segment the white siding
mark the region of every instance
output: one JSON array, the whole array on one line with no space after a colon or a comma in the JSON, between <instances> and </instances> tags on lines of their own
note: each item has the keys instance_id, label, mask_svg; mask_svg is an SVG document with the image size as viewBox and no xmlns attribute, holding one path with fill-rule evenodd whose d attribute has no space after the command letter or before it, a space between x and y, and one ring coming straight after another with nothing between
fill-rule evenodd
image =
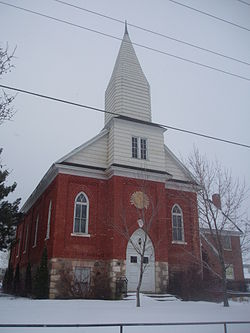
<instances>
[{"instance_id":1,"label":"white siding","mask_svg":"<svg viewBox=\"0 0 250 333\"><path fill-rule=\"evenodd\" d=\"M109 135L109 150L108 157L109 155L108 163L109 165L114 163L123 165L156 170L161 171L165 171L164 141L163 133L164 129L148 125L141 124L119 119L114 119L113 128ZM140 137L147 139L148 156L147 160L132 158L132 150L131 148L132 136Z\"/></svg>"},{"instance_id":2,"label":"white siding","mask_svg":"<svg viewBox=\"0 0 250 333\"><path fill-rule=\"evenodd\" d=\"M188 172L184 167L182 164L166 146L165 149L165 167L166 171L172 175L174 180L189 181L193 181L192 176L188 174Z\"/></svg>"},{"instance_id":3,"label":"white siding","mask_svg":"<svg viewBox=\"0 0 250 333\"><path fill-rule=\"evenodd\" d=\"M109 167L113 162L114 160L114 128L112 125L109 131L108 138L108 144L107 159L107 163Z\"/></svg>"},{"instance_id":4,"label":"white siding","mask_svg":"<svg viewBox=\"0 0 250 333\"><path fill-rule=\"evenodd\" d=\"M82 148L82 149L65 160L65 162L93 166L105 168L107 168L107 142L108 134L104 135L106 136L103 136L87 146Z\"/></svg>"}]
</instances>

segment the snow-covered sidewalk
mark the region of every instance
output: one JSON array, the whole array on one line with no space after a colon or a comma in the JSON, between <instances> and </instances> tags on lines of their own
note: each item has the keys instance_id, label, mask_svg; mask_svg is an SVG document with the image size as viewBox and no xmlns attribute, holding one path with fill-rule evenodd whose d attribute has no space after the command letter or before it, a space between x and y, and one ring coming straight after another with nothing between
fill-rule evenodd
<instances>
[{"instance_id":1,"label":"snow-covered sidewalk","mask_svg":"<svg viewBox=\"0 0 250 333\"><path fill-rule=\"evenodd\" d=\"M184 302L170 297L165 300L153 298L142 295L141 300L142 306L136 309L135 302L135 296L133 295L124 300L120 301L84 300L32 300L24 298L4 297L0 297L0 324L94 324L117 323L155 323L178 322L199 322L232 321L245 321L250 320L250 302L230 302L230 308L224 308L222 304L206 302ZM110 332L108 333L119 332L119 327L107 328L69 328L65 329L59 328L0 328L0 333L32 333L56 333L60 332L75 333L86 332L97 333ZM123 333L138 332L210 332L223 332L223 326L212 326L160 327L147 327L124 327ZM228 327L228 333L235 332L250 333L250 324L246 325L233 325Z\"/></svg>"}]
</instances>

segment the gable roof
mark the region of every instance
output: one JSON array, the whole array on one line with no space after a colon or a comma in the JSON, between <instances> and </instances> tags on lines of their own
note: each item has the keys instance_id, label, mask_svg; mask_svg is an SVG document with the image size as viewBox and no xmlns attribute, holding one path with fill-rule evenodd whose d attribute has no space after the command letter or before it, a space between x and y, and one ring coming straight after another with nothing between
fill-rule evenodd
<instances>
[{"instance_id":1,"label":"gable roof","mask_svg":"<svg viewBox=\"0 0 250 333\"><path fill-rule=\"evenodd\" d=\"M171 174L172 174L172 178L171 181L179 181L191 183L195 185L197 185L196 181L192 174L191 173L183 164L173 153L166 145L164 145L165 155L165 159L166 171Z\"/></svg>"},{"instance_id":2,"label":"gable roof","mask_svg":"<svg viewBox=\"0 0 250 333\"><path fill-rule=\"evenodd\" d=\"M60 159L55 163L60 164L64 162L75 164L93 166L96 167L107 168L107 137L109 132L107 129L103 129L100 133L88 141L78 147Z\"/></svg>"}]
</instances>

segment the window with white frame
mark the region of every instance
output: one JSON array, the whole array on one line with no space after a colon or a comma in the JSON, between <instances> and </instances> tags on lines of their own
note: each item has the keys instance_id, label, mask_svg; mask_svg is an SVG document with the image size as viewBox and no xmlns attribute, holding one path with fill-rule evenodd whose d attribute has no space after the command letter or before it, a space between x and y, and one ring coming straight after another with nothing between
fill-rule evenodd
<instances>
[{"instance_id":1,"label":"window with white frame","mask_svg":"<svg viewBox=\"0 0 250 333\"><path fill-rule=\"evenodd\" d=\"M172 236L173 242L184 242L184 231L183 220L183 216L181 208L177 205L174 205L172 209Z\"/></svg>"},{"instance_id":2,"label":"window with white frame","mask_svg":"<svg viewBox=\"0 0 250 333\"><path fill-rule=\"evenodd\" d=\"M225 250L232 250L231 240L231 236L227 235L225 235L221 236L221 238L224 251Z\"/></svg>"},{"instance_id":3,"label":"window with white frame","mask_svg":"<svg viewBox=\"0 0 250 333\"><path fill-rule=\"evenodd\" d=\"M35 227L34 239L33 243L33 247L36 247L37 243L38 230L39 220L39 215L37 215Z\"/></svg>"},{"instance_id":4,"label":"window with white frame","mask_svg":"<svg viewBox=\"0 0 250 333\"><path fill-rule=\"evenodd\" d=\"M226 279L233 280L234 278L234 269L233 264L228 264L226 267Z\"/></svg>"},{"instance_id":5,"label":"window with white frame","mask_svg":"<svg viewBox=\"0 0 250 333\"><path fill-rule=\"evenodd\" d=\"M146 160L148 156L147 147L147 140L146 138L134 137L133 135L132 140L132 157L135 158Z\"/></svg>"},{"instance_id":6,"label":"window with white frame","mask_svg":"<svg viewBox=\"0 0 250 333\"><path fill-rule=\"evenodd\" d=\"M26 253L27 249L28 239L29 226L27 223L26 229L26 233L25 240L24 249L23 253Z\"/></svg>"},{"instance_id":7,"label":"window with white frame","mask_svg":"<svg viewBox=\"0 0 250 333\"><path fill-rule=\"evenodd\" d=\"M74 222L73 233L76 234L88 234L88 220L89 206L89 202L87 196L83 192L78 194L75 200L74 213Z\"/></svg>"},{"instance_id":8,"label":"window with white frame","mask_svg":"<svg viewBox=\"0 0 250 333\"><path fill-rule=\"evenodd\" d=\"M21 234L20 237L18 241L17 252L16 257L18 258L20 254L21 242Z\"/></svg>"},{"instance_id":9,"label":"window with white frame","mask_svg":"<svg viewBox=\"0 0 250 333\"><path fill-rule=\"evenodd\" d=\"M51 199L49 203L48 213L47 228L46 234L46 238L45 238L46 240L49 239L50 235L50 231L51 217L52 203Z\"/></svg>"}]
</instances>

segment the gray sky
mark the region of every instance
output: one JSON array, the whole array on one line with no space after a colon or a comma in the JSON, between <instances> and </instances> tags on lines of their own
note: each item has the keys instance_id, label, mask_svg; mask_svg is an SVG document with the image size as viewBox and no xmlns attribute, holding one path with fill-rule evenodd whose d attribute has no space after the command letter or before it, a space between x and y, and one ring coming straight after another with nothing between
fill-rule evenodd
<instances>
[{"instance_id":1,"label":"gray sky","mask_svg":"<svg viewBox=\"0 0 250 333\"><path fill-rule=\"evenodd\" d=\"M1 79L0 83L104 109L104 93L110 77L120 45L119 41L81 29L59 23L12 8L0 4L0 28L2 45L8 42L10 50L17 46L15 63L15 69ZM250 145L250 82L201 67L135 46L136 53L151 87L152 113L153 121L244 143ZM53 162L95 135L102 129L104 122L103 114L37 98L19 93L14 102L17 112L12 122L5 122L0 128L0 146L4 148L3 161L11 172L10 181L16 181L18 185L14 197L21 196L24 202ZM250 63L250 32L200 14L166 0L122 0L68 0L70 3L150 29ZM209 159L217 158L223 165L229 168L236 177L245 178L249 187L250 153L249 149L209 140L169 130L165 134L165 143L179 157L186 157L196 145L202 153L206 153ZM132 42L138 43L250 78L250 66L241 64L129 27L129 32ZM124 25L58 3L52 0L37 1L25 0L6 0L7 3L17 5L122 38L124 31ZM246 27L250 29L250 7L236 0L180 0L181 2Z\"/></svg>"}]
</instances>

